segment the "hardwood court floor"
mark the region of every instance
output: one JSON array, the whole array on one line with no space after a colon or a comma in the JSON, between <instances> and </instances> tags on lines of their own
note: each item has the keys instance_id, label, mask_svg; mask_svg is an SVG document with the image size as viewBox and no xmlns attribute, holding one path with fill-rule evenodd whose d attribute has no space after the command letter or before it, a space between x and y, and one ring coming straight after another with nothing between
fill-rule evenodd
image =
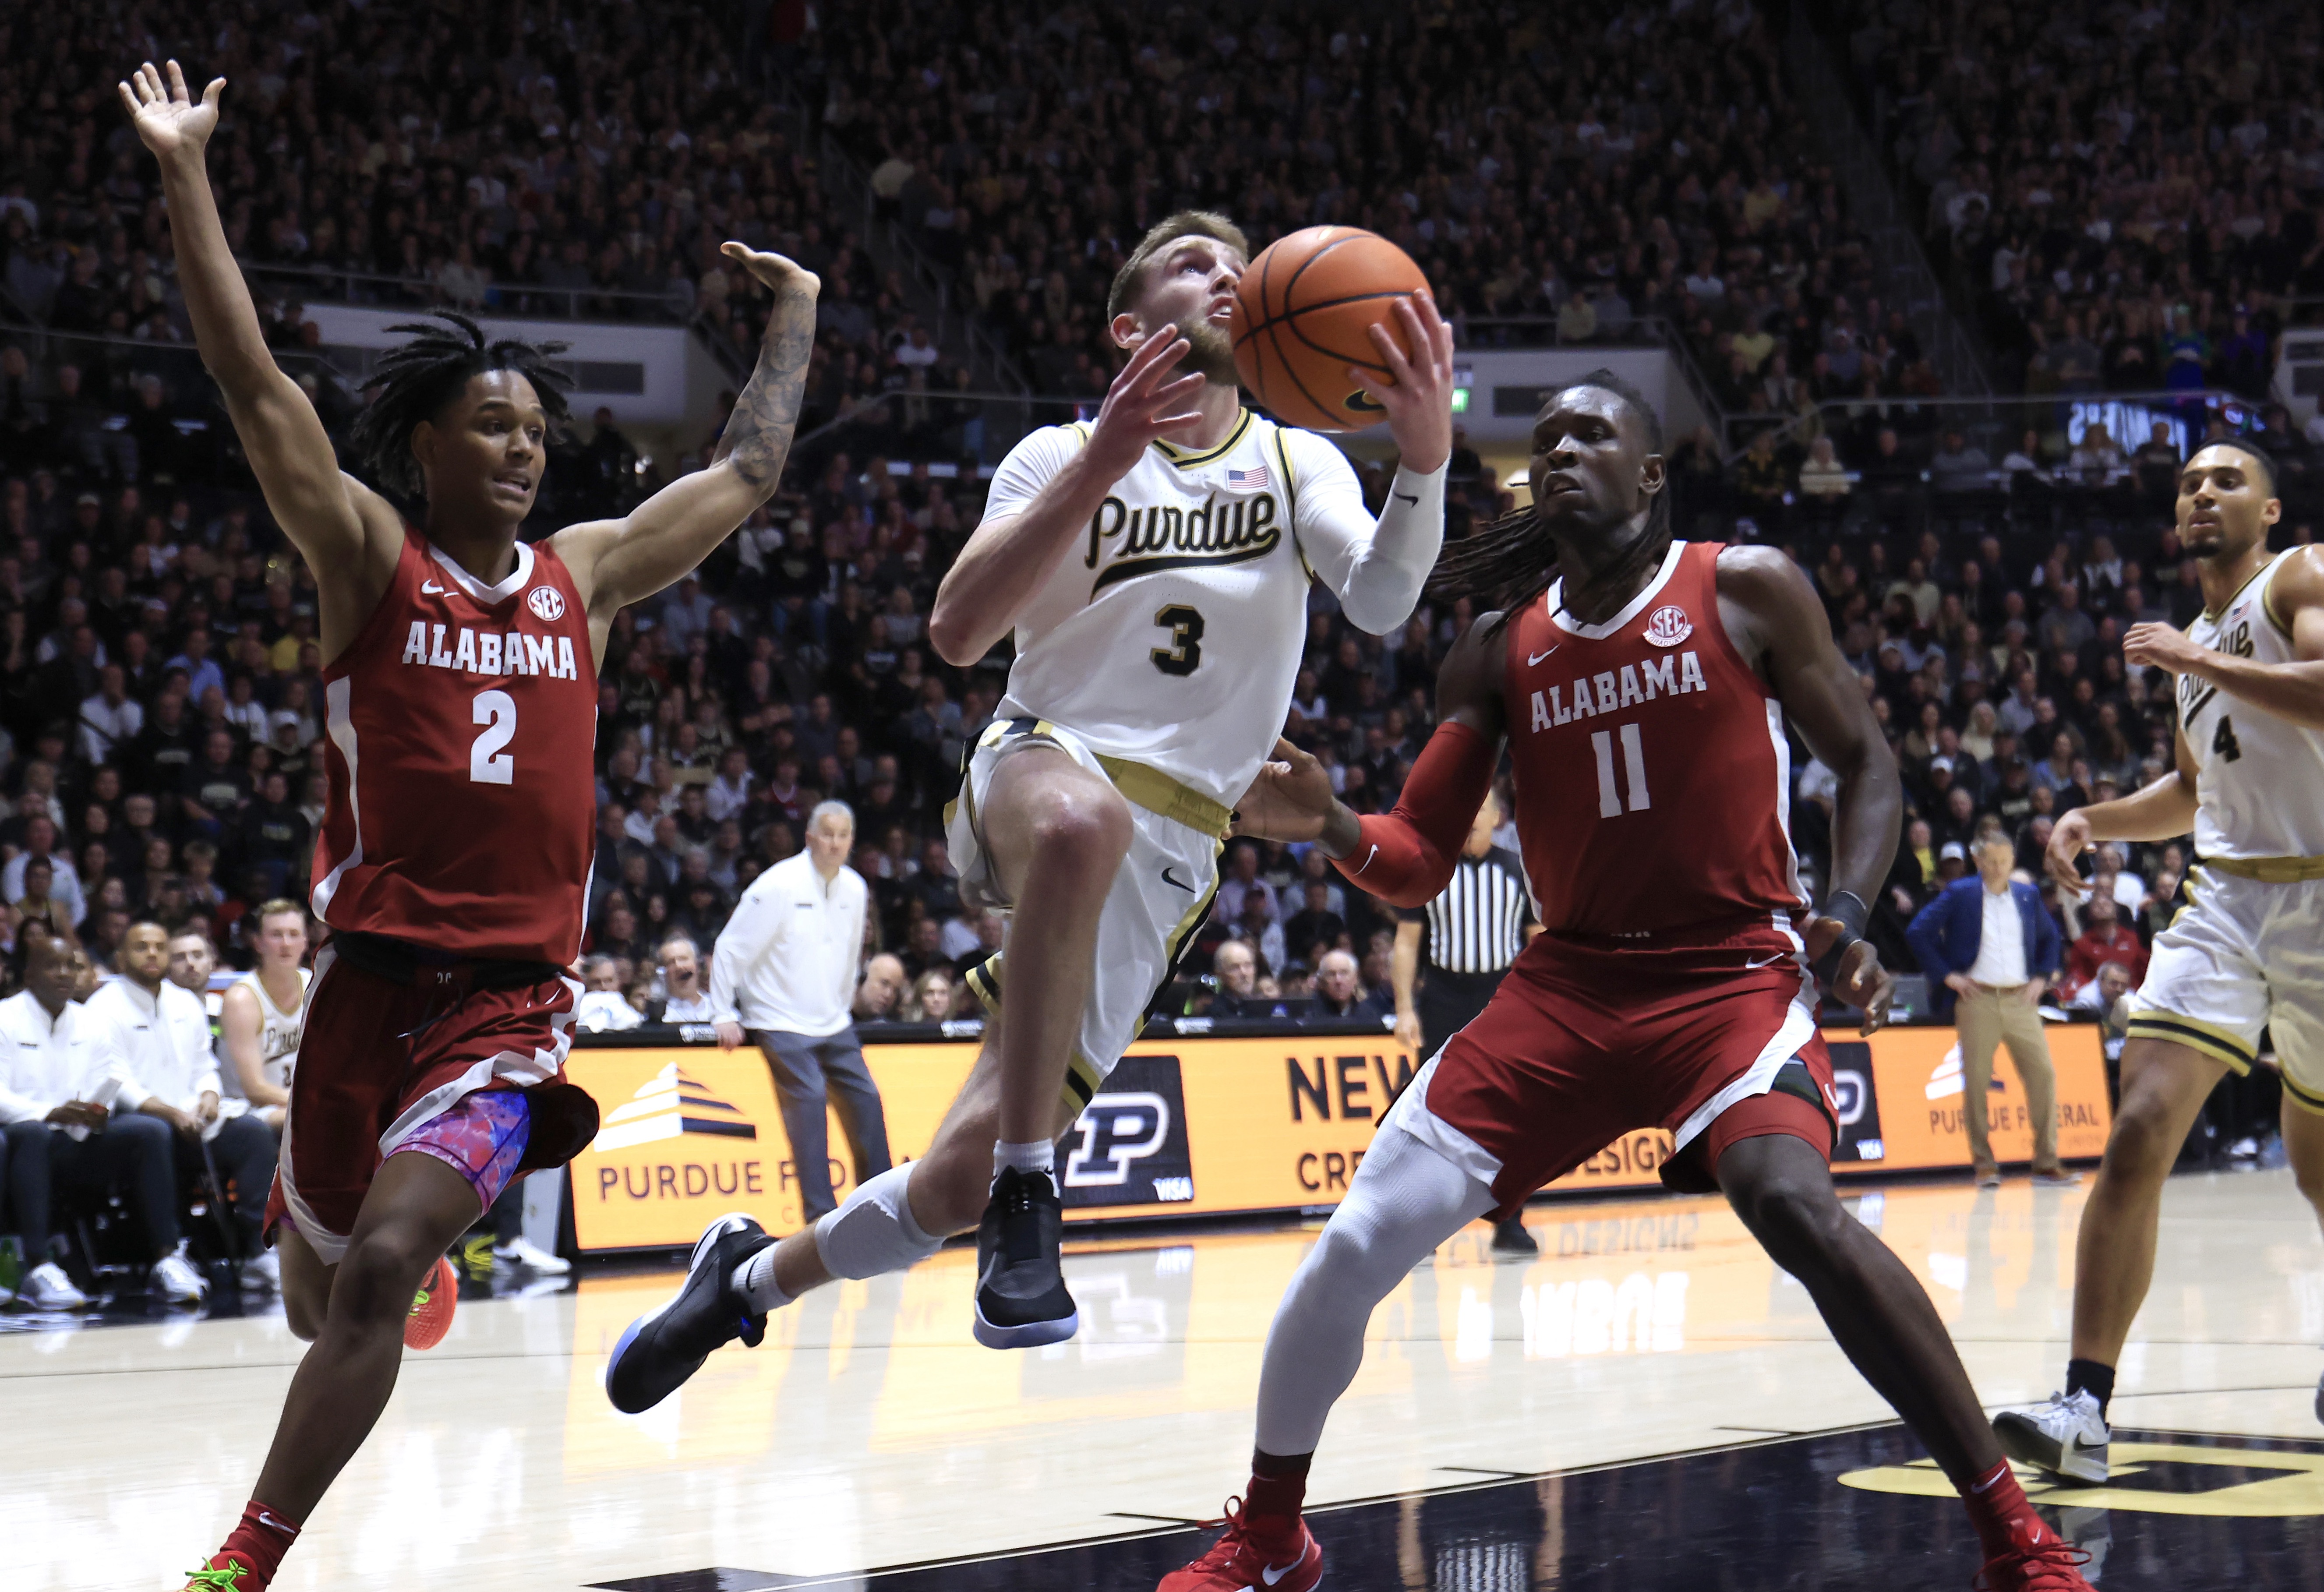
<instances>
[{"instance_id":1,"label":"hardwood court floor","mask_svg":"<svg viewBox=\"0 0 2324 1592\"><path fill-rule=\"evenodd\" d=\"M615 1583L644 1592L727 1592L880 1577L884 1592L909 1586L1145 1589L1202 1544L1187 1529L1242 1483L1261 1344L1274 1306L1314 1225L1079 1244L1067 1265L1085 1324L1070 1344L1014 1355L982 1350L968 1336L971 1255L955 1247L905 1276L826 1290L779 1315L763 1348L724 1351L678 1396L641 1418L613 1413L598 1387L607 1349L627 1321L667 1295L671 1273L589 1276L570 1291L465 1304L442 1347L408 1358L383 1422L296 1547L277 1587L536 1592ZM1327 1431L1310 1497L1363 1504L1319 1519L1333 1584L1411 1587L1701 1587L1711 1552L1724 1587L1964 1586L1974 1567L1957 1509L1830 1341L1806 1298L1715 1201L1667 1199L1532 1209L1539 1259L1496 1262L1480 1225L1458 1235L1381 1306L1364 1368ZM2061 1522L2090 1536L2110 1518L2116 1548L2103 1586L2304 1587L2324 1556L2324 1432L2313 1410L2324 1346L2324 1240L2284 1172L2181 1177L2168 1191L2156 1283L2122 1367L2115 1420L2144 1432L2141 1478L2061 1506ZM0 1528L15 1586L172 1589L239 1513L300 1348L277 1316L0 1333ZM2035 1192L2021 1177L1984 1194L1958 1182L1858 1191L1848 1201L1928 1285L1989 1405L2041 1398L2061 1377L2080 1190ZM1812 1562L1766 1547L1767 1521L1794 1521Z\"/></svg>"}]
</instances>

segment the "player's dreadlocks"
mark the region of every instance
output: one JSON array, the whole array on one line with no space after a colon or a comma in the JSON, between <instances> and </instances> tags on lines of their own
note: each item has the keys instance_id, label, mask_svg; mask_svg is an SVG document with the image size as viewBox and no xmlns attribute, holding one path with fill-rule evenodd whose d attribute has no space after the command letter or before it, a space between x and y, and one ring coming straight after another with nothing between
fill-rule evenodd
<instances>
[{"instance_id":1,"label":"player's dreadlocks","mask_svg":"<svg viewBox=\"0 0 2324 1592\"><path fill-rule=\"evenodd\" d=\"M355 419L351 437L359 456L388 491L417 500L423 495L423 478L409 445L415 426L436 418L475 375L503 369L514 371L530 382L550 422L564 421L568 412L563 391L571 378L549 362L568 346L561 341L536 344L516 339L490 339L476 322L454 311L430 311L431 319L446 324L404 323L387 329L413 336L386 353L374 371L374 398Z\"/></svg>"},{"instance_id":2,"label":"player's dreadlocks","mask_svg":"<svg viewBox=\"0 0 2324 1592\"><path fill-rule=\"evenodd\" d=\"M1478 612L1500 610L1503 621L1545 593L1557 575L1555 546L1535 504L1516 510L1443 549L1428 584L1428 595L1444 603L1468 596ZM1667 552L1673 534L1668 488L1651 497L1644 527L1621 550L1621 556L1581 589L1563 593L1563 606L1570 612L1603 593L1632 583L1641 571L1656 566ZM1559 392L1584 387L1609 391L1618 397L1644 428L1646 453L1661 454L1665 439L1658 414L1641 391L1610 370L1602 367L1561 387Z\"/></svg>"}]
</instances>

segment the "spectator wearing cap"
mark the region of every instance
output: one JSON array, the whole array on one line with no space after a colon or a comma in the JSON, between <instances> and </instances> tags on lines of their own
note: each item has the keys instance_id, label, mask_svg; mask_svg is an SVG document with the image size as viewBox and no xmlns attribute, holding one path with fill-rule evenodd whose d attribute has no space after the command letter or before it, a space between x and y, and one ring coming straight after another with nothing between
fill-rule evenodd
<instances>
[{"instance_id":1,"label":"spectator wearing cap","mask_svg":"<svg viewBox=\"0 0 2324 1592\"><path fill-rule=\"evenodd\" d=\"M1950 1004L1960 1036L1964 1084L1963 1118L1978 1186L1998 1186L1999 1170L1989 1144L1987 1101L1996 1049L2006 1044L2023 1083L2034 1138L2034 1177L2041 1184L2077 1182L2059 1164L2054 1071L2038 1005L2059 964L2059 936L2034 885L2012 879L2014 850L1997 831L1978 845L1978 875L1953 882L1914 918L1907 936L1923 973L1940 980L1950 998L1934 991L1940 1010Z\"/></svg>"}]
</instances>

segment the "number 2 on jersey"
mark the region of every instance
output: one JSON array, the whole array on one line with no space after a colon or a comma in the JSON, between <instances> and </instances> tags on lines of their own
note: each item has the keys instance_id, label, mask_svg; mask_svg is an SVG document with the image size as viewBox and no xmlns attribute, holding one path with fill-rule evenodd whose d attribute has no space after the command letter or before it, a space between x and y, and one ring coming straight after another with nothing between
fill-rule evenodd
<instances>
[{"instance_id":1,"label":"number 2 on jersey","mask_svg":"<svg viewBox=\"0 0 2324 1592\"><path fill-rule=\"evenodd\" d=\"M1647 810L1650 805L1638 724L1631 723L1620 726L1618 732L1627 778L1628 808L1617 788L1614 753L1614 732L1600 731L1591 736L1598 774L1601 817L1611 817Z\"/></svg>"},{"instance_id":2,"label":"number 2 on jersey","mask_svg":"<svg viewBox=\"0 0 2324 1592\"><path fill-rule=\"evenodd\" d=\"M517 707L507 692L493 688L478 694L472 705L472 722L485 726L472 745L469 769L471 782L511 786L513 779L513 756L504 750L513 739L517 724Z\"/></svg>"}]
</instances>

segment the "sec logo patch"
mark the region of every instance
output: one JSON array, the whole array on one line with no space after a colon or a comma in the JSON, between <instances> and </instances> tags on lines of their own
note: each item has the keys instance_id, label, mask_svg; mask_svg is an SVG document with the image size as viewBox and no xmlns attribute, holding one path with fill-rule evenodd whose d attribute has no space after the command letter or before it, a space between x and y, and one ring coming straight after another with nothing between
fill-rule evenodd
<instances>
[{"instance_id":1,"label":"sec logo patch","mask_svg":"<svg viewBox=\"0 0 2324 1592\"><path fill-rule=\"evenodd\" d=\"M542 585L534 587L527 596L528 606L538 617L546 621L554 622L564 615L566 604L561 593L552 586Z\"/></svg>"},{"instance_id":2,"label":"sec logo patch","mask_svg":"<svg viewBox=\"0 0 2324 1592\"><path fill-rule=\"evenodd\" d=\"M1655 611L1649 617L1645 631L1646 639L1655 645L1666 648L1677 645L1690 637L1693 627L1684 610L1677 605L1666 605Z\"/></svg>"}]
</instances>

